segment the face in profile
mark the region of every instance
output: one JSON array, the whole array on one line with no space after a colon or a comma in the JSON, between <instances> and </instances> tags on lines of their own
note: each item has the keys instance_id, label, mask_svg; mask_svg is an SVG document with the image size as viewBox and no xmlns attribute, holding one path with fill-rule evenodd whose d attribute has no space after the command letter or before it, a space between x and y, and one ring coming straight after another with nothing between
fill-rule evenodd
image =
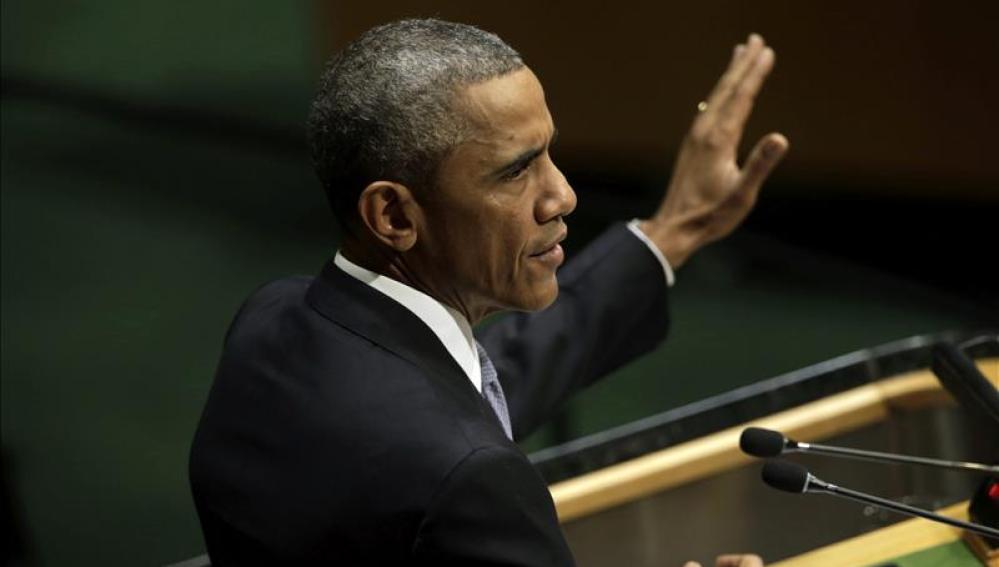
<instances>
[{"instance_id":1,"label":"face in profile","mask_svg":"<svg viewBox=\"0 0 999 567\"><path fill-rule=\"evenodd\" d=\"M556 270L565 259L559 242L568 234L564 219L576 206L575 194L548 154L556 132L539 80L527 67L463 89L458 96L457 110L466 114L471 134L441 162L437 186L425 196L421 204L425 221L416 244L449 289L438 290L443 299L467 313L474 320L499 309L538 310L554 302L558 292Z\"/></svg>"}]
</instances>

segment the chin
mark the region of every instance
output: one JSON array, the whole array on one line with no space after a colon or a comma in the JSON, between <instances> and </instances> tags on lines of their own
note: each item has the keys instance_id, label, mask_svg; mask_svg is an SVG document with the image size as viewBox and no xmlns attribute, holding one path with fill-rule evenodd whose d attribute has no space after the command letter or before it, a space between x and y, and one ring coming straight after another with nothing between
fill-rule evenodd
<instances>
[{"instance_id":1,"label":"chin","mask_svg":"<svg viewBox=\"0 0 999 567\"><path fill-rule=\"evenodd\" d=\"M539 283L526 292L519 295L518 299L513 306L514 309L522 311L540 311L550 306L558 298L559 288L556 278L553 276L549 282Z\"/></svg>"}]
</instances>

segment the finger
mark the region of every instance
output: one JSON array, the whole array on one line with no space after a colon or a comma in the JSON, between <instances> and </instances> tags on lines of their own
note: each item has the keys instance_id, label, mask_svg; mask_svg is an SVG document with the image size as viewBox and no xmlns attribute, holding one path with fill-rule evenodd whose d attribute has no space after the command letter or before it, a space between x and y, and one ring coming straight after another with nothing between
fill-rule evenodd
<instances>
[{"instance_id":1,"label":"finger","mask_svg":"<svg viewBox=\"0 0 999 567\"><path fill-rule=\"evenodd\" d=\"M775 61L775 55L772 49L768 47L762 49L756 58L753 65L732 89L728 98L718 106L718 123L721 128L736 135L736 144L764 81L772 69Z\"/></svg>"},{"instance_id":2,"label":"finger","mask_svg":"<svg viewBox=\"0 0 999 567\"><path fill-rule=\"evenodd\" d=\"M724 77L735 69L736 65L740 63L746 48L745 44L739 43L734 48L729 63L719 80Z\"/></svg>"},{"instance_id":3,"label":"finger","mask_svg":"<svg viewBox=\"0 0 999 567\"><path fill-rule=\"evenodd\" d=\"M746 50L742 63L738 71L733 77L733 81L729 86L727 93L730 98L733 93L752 71L757 64L760 56L763 52L769 49L764 40L759 34L751 34L749 43L754 48Z\"/></svg>"},{"instance_id":4,"label":"finger","mask_svg":"<svg viewBox=\"0 0 999 567\"><path fill-rule=\"evenodd\" d=\"M685 563L683 567L701 567L701 564L693 561L689 561Z\"/></svg>"},{"instance_id":5,"label":"finger","mask_svg":"<svg viewBox=\"0 0 999 567\"><path fill-rule=\"evenodd\" d=\"M732 62L727 71L721 76L708 101L718 103L723 102L729 95L734 85L738 84L742 78L753 64L756 57L764 46L763 38L758 34L749 34L745 45L737 46L732 58Z\"/></svg>"},{"instance_id":6,"label":"finger","mask_svg":"<svg viewBox=\"0 0 999 567\"><path fill-rule=\"evenodd\" d=\"M751 34L745 46L737 46L728 69L723 74L707 99L710 109L721 104L729 97L734 85L739 83L754 63L757 56L764 46L763 38L757 34Z\"/></svg>"},{"instance_id":7,"label":"finger","mask_svg":"<svg viewBox=\"0 0 999 567\"><path fill-rule=\"evenodd\" d=\"M761 139L752 150L741 171L738 191L746 201L751 203L755 202L757 193L767 178L786 153L789 147L787 139L780 134L772 133Z\"/></svg>"},{"instance_id":8,"label":"finger","mask_svg":"<svg viewBox=\"0 0 999 567\"><path fill-rule=\"evenodd\" d=\"M738 76L739 70L744 63L744 59L746 48L746 44L738 44L734 47L732 56L728 65L708 95L704 102L709 105L720 100L718 93L725 91L729 88L729 85L736 81Z\"/></svg>"},{"instance_id":9,"label":"finger","mask_svg":"<svg viewBox=\"0 0 999 567\"><path fill-rule=\"evenodd\" d=\"M741 138L743 125L748 114L748 108L742 120L732 119L738 115L727 109L740 91L744 90L747 77L753 74L759 63L761 53L769 50L772 58L772 50L766 48L762 37L757 34L751 34L745 47L735 56L729 69L722 77L707 102L708 107L696 117L691 132L693 137L703 141L714 147L734 156Z\"/></svg>"},{"instance_id":10,"label":"finger","mask_svg":"<svg viewBox=\"0 0 999 567\"><path fill-rule=\"evenodd\" d=\"M728 554L719 556L716 560L716 567L763 567L762 559L758 555L748 554L744 555L738 554Z\"/></svg>"}]
</instances>

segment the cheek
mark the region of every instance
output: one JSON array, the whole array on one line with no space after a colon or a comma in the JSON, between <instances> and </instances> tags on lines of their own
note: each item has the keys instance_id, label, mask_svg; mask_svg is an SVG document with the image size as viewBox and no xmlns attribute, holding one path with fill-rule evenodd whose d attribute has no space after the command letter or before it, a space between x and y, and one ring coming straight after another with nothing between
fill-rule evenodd
<instances>
[{"instance_id":1,"label":"cheek","mask_svg":"<svg viewBox=\"0 0 999 567\"><path fill-rule=\"evenodd\" d=\"M536 265L527 256L531 246L545 236L539 232L530 203L524 202L524 194L493 198L486 202L484 207L465 217L467 238L458 248L464 247L462 271L473 281L481 294L508 307L533 310L544 306L551 302L557 292L557 285L551 272Z\"/></svg>"},{"instance_id":2,"label":"cheek","mask_svg":"<svg viewBox=\"0 0 999 567\"><path fill-rule=\"evenodd\" d=\"M523 205L519 199L512 199L493 198L488 203L486 209L477 221L476 227L480 232L485 241L484 246L490 250L490 255L508 270L515 268L519 270L520 259L531 237L531 228L527 223L528 219L533 223L533 217L525 213Z\"/></svg>"},{"instance_id":3,"label":"cheek","mask_svg":"<svg viewBox=\"0 0 999 567\"><path fill-rule=\"evenodd\" d=\"M488 249L493 271L491 275L494 282L505 287L515 285L522 280L525 270L523 255L525 244L519 232L515 227L507 226L497 226L487 232L487 241L485 245Z\"/></svg>"},{"instance_id":4,"label":"cheek","mask_svg":"<svg viewBox=\"0 0 999 567\"><path fill-rule=\"evenodd\" d=\"M529 237L519 223L515 222L510 213L505 213L501 219L494 218L490 223L483 222L479 227L480 235L475 246L479 256L477 264L473 268L483 290L507 300L511 299L511 295L520 296L524 294L524 288L531 285L531 272L524 256Z\"/></svg>"}]
</instances>

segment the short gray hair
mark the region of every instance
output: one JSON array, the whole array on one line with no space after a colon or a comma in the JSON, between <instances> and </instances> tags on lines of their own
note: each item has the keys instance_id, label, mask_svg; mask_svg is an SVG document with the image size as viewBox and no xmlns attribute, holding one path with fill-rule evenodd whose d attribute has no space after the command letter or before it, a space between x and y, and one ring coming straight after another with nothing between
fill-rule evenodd
<instances>
[{"instance_id":1,"label":"short gray hair","mask_svg":"<svg viewBox=\"0 0 999 567\"><path fill-rule=\"evenodd\" d=\"M434 184L439 164L464 137L467 126L464 116L453 107L458 88L507 74L525 66L519 53L495 35L472 26L433 19L411 19L386 24L369 30L331 59L322 75L308 120L308 133L314 164L335 215L348 231L357 219L357 200L364 187L376 180L395 181L416 188L429 188Z\"/></svg>"}]
</instances>

